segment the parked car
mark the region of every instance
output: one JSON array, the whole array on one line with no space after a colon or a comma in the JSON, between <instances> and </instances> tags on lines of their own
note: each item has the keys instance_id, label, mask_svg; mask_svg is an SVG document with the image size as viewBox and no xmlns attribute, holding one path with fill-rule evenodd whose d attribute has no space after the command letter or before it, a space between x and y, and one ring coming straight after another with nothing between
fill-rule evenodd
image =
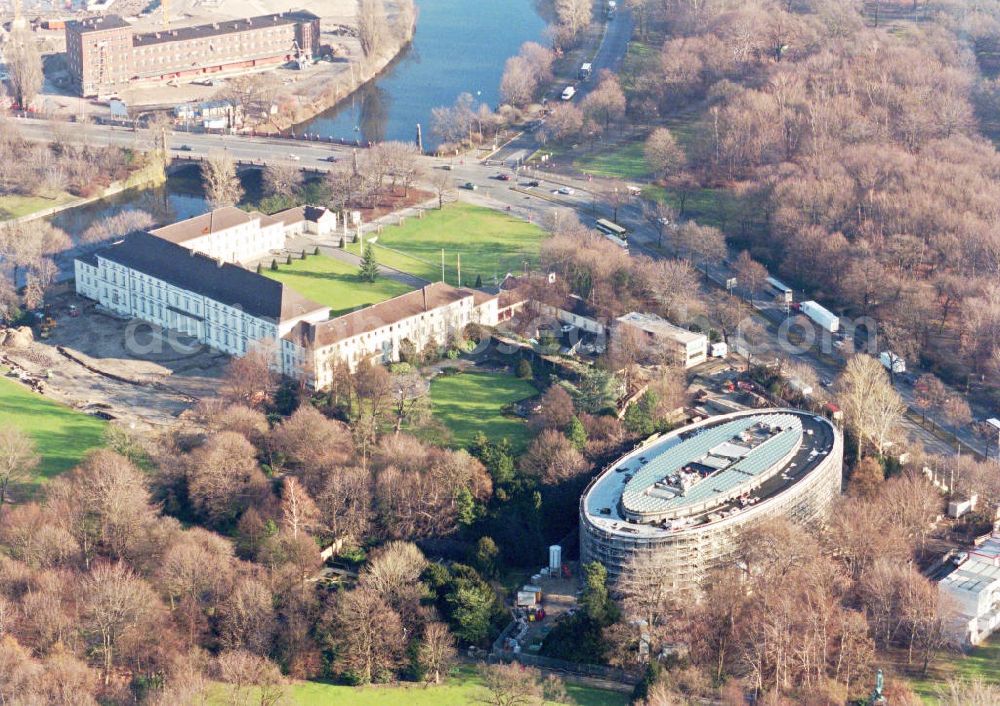
<instances>
[{"instance_id":1,"label":"parked car","mask_svg":"<svg viewBox=\"0 0 1000 706\"><path fill-rule=\"evenodd\" d=\"M833 385L833 381L829 378L825 377L821 379L820 383L822 387L827 388L831 387Z\"/></svg>"},{"instance_id":2,"label":"parked car","mask_svg":"<svg viewBox=\"0 0 1000 706\"><path fill-rule=\"evenodd\" d=\"M466 182L462 187L468 190L474 191L478 189L478 187L475 183L471 182Z\"/></svg>"}]
</instances>

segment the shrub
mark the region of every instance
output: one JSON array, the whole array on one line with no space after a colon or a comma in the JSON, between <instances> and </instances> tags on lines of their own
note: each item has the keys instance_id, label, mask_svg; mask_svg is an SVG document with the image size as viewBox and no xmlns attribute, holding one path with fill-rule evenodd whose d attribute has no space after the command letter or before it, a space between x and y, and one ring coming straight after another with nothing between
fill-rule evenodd
<instances>
[{"instance_id":1,"label":"shrub","mask_svg":"<svg viewBox=\"0 0 1000 706\"><path fill-rule=\"evenodd\" d=\"M286 263L287 265L291 265L292 263L292 257L290 253L289 253L286 258Z\"/></svg>"},{"instance_id":2,"label":"shrub","mask_svg":"<svg viewBox=\"0 0 1000 706\"><path fill-rule=\"evenodd\" d=\"M272 262L270 268L273 271L278 271L278 264L276 259L272 259Z\"/></svg>"},{"instance_id":3,"label":"shrub","mask_svg":"<svg viewBox=\"0 0 1000 706\"><path fill-rule=\"evenodd\" d=\"M518 378L525 380L531 379L533 376L532 366L528 360L523 358L518 361L516 368L516 374Z\"/></svg>"}]
</instances>

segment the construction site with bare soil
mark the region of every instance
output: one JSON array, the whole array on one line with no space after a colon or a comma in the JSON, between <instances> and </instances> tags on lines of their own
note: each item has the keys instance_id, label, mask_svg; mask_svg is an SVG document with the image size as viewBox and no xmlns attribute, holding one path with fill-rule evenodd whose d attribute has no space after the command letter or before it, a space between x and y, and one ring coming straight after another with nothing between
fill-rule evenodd
<instances>
[{"instance_id":1,"label":"construction site with bare soil","mask_svg":"<svg viewBox=\"0 0 1000 706\"><path fill-rule=\"evenodd\" d=\"M8 375L38 393L80 411L120 422L132 428L150 430L168 427L201 399L216 395L228 360L227 356L180 335L157 329L139 322L117 318L96 310L94 304L67 291L52 297L43 318L30 327L0 329L0 366Z\"/></svg>"},{"instance_id":2,"label":"construction site with bare soil","mask_svg":"<svg viewBox=\"0 0 1000 706\"><path fill-rule=\"evenodd\" d=\"M75 119L120 117L124 108L129 118L158 109L176 114L177 107L230 99L236 89L232 84L235 77L257 74L267 76L260 91L265 97L266 120L240 122L261 132L281 130L304 121L337 104L385 68L411 40L415 27L415 10L412 0L387 0L382 12L362 18L356 0L302 0L292 6L277 0L67 0L65 4L47 0L4 0L0 5L0 56L13 35L28 36L41 48L46 76L42 91L31 106L36 112ZM298 26L288 36L262 35L274 25L290 24L297 19L309 24L305 37ZM6 77L0 57L0 80Z\"/></svg>"}]
</instances>

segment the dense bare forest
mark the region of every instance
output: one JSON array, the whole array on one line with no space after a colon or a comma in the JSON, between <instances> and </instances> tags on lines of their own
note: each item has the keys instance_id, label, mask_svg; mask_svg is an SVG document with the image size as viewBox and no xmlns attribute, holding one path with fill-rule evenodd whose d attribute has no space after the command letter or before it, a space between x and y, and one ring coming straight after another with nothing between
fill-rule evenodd
<instances>
[{"instance_id":1,"label":"dense bare forest","mask_svg":"<svg viewBox=\"0 0 1000 706\"><path fill-rule=\"evenodd\" d=\"M996 396L1000 374L1000 163L994 144L980 133L996 127L998 83L993 78L1000 6L995 3L873 3L814 1L687 2L636 0L640 36L664 28L666 40L644 60L631 85L629 112L646 117L658 114L678 129L654 132L646 154L662 154L675 141L685 146L687 160L661 160L663 184L677 192L723 188L739 197L738 217L726 226L731 243L744 247L795 285L853 315L873 315L882 322L882 335L902 354L920 358L950 380Z\"/></svg>"}]
</instances>

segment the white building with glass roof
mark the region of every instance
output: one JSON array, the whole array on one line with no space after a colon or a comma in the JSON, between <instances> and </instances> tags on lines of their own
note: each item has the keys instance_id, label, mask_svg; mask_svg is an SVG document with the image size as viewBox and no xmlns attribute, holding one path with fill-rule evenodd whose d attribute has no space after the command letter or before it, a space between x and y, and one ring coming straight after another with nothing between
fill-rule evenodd
<instances>
[{"instance_id":1,"label":"white building with glass roof","mask_svg":"<svg viewBox=\"0 0 1000 706\"><path fill-rule=\"evenodd\" d=\"M605 565L612 577L637 555L661 568L665 580L679 591L696 590L711 570L725 564L735 552L739 533L751 524L780 515L804 526L821 523L841 488L843 441L839 430L826 418L799 410L771 409L746 411L709 418L656 439L621 458L595 478L586 489L580 501L581 560L598 561Z\"/></svg>"}]
</instances>

